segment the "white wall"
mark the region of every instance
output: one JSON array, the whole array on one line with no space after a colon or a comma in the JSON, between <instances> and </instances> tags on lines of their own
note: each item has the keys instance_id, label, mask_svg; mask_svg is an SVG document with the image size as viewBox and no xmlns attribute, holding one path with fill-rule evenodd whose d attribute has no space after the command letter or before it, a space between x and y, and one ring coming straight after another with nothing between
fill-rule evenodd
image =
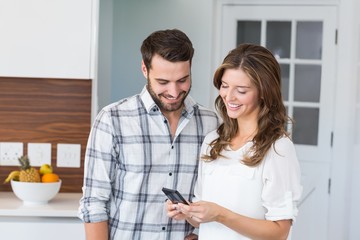
<instances>
[{"instance_id":1,"label":"white wall","mask_svg":"<svg viewBox=\"0 0 360 240\"><path fill-rule=\"evenodd\" d=\"M360 189L359 185L360 181L360 133L360 47L358 43L353 50L357 54L356 81L357 86L356 91L356 105L354 110L356 117L355 115L354 123L355 135L353 139L354 147L352 153L352 159L353 161L351 167L352 171L351 172L352 179L351 184L350 206L349 213L350 211L349 230L349 239L360 239L359 217L360 213ZM356 23L354 26L356 35L355 42L360 43L360 18L358 14L355 14L356 18ZM354 11L358 12L360 9L360 0L355 3Z\"/></svg>"},{"instance_id":2,"label":"white wall","mask_svg":"<svg viewBox=\"0 0 360 240\"><path fill-rule=\"evenodd\" d=\"M337 71L337 85L335 95L335 103L334 136L333 155L332 178L331 199L329 213L330 220L329 223L329 233L330 239L358 239L349 235L351 225L358 222L350 222L350 213L355 210L358 217L360 209L351 209L351 198L353 198L351 183L352 181L352 174L358 175L359 173L353 172L353 160L354 138L355 114L356 74L357 54L356 50L360 44L357 40L359 30L356 21L359 10L356 7L357 0L341 0L339 6L339 11L338 30L339 28L337 62L338 66ZM352 231L359 231L357 225Z\"/></svg>"},{"instance_id":3,"label":"white wall","mask_svg":"<svg viewBox=\"0 0 360 240\"><path fill-rule=\"evenodd\" d=\"M99 33L98 40L99 44L98 49L98 83L97 87L98 103L98 110L111 102L111 86L112 60L113 24L113 0L100 0L99 9Z\"/></svg>"}]
</instances>

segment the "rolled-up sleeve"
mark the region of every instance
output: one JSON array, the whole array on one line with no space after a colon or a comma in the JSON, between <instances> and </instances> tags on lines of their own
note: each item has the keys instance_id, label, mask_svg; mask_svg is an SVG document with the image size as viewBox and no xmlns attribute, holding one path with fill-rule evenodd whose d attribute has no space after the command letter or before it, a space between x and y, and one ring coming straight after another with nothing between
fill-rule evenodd
<instances>
[{"instance_id":1,"label":"rolled-up sleeve","mask_svg":"<svg viewBox=\"0 0 360 240\"><path fill-rule=\"evenodd\" d=\"M287 219L295 220L298 212L297 204L300 199L302 192L300 166L296 154L294 145L289 138L282 138L275 143L274 148L272 147L266 157L266 161L264 166L263 179L264 187L262 193L262 199L263 205L267 211L266 210L265 219L273 221Z\"/></svg>"},{"instance_id":2,"label":"rolled-up sleeve","mask_svg":"<svg viewBox=\"0 0 360 240\"><path fill-rule=\"evenodd\" d=\"M113 127L109 116L106 111L102 110L97 117L90 133L86 149L84 171L83 196L80 201L80 205L78 213L78 217L85 222L99 222L108 220L108 209L107 205L111 194L111 175L114 168L112 158L113 152Z\"/></svg>"}]
</instances>

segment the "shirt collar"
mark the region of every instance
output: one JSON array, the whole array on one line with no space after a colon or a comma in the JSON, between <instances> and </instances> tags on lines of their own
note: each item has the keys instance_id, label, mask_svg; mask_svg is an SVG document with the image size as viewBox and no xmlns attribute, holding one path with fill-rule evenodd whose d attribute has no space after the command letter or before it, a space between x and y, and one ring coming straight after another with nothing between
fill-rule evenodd
<instances>
[{"instance_id":1,"label":"shirt collar","mask_svg":"<svg viewBox=\"0 0 360 240\"><path fill-rule=\"evenodd\" d=\"M160 112L160 108L155 103L147 89L147 85L145 85L140 94L140 97L144 105L146 110L149 114L154 113L158 113ZM196 108L198 108L198 104L194 101L192 97L188 95L185 100L184 103L185 107L183 110L182 115L186 117L191 117L189 116L193 115L195 107Z\"/></svg>"}]
</instances>

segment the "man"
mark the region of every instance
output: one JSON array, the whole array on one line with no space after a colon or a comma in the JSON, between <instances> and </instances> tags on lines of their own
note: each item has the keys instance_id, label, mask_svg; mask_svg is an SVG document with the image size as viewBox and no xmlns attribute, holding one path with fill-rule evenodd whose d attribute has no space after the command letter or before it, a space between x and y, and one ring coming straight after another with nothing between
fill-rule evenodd
<instances>
[{"instance_id":1,"label":"man","mask_svg":"<svg viewBox=\"0 0 360 240\"><path fill-rule=\"evenodd\" d=\"M85 168L83 192L83 196L80 202L79 216L85 223L85 229L87 240L118 239L124 240L143 239L148 240L175 239L183 239L192 232L193 228L184 221L173 221L167 217L165 206L166 196L161 192L162 187L177 189L190 201L193 196L193 189L197 174L198 161L201 144L206 134L218 126L219 121L215 113L195 103L193 99L188 95L191 88L191 63L194 51L192 44L188 37L181 31L175 29L154 32L144 40L141 47L142 59L141 69L148 82L140 94L121 100L106 107L98 114L93 126L89 137L85 159Z\"/></svg>"}]
</instances>

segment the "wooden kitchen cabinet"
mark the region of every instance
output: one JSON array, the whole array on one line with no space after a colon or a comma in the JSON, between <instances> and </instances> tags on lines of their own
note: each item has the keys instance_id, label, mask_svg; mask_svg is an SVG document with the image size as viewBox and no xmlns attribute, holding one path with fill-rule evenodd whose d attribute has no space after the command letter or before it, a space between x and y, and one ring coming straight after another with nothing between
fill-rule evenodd
<instances>
[{"instance_id":1,"label":"wooden kitchen cabinet","mask_svg":"<svg viewBox=\"0 0 360 240\"><path fill-rule=\"evenodd\" d=\"M78 79L92 79L92 67L94 64L95 48L97 39L96 35L96 31L98 11L98 0L0 0L0 30L1 34L0 43L0 76L13 77L65 78Z\"/></svg>"}]
</instances>

